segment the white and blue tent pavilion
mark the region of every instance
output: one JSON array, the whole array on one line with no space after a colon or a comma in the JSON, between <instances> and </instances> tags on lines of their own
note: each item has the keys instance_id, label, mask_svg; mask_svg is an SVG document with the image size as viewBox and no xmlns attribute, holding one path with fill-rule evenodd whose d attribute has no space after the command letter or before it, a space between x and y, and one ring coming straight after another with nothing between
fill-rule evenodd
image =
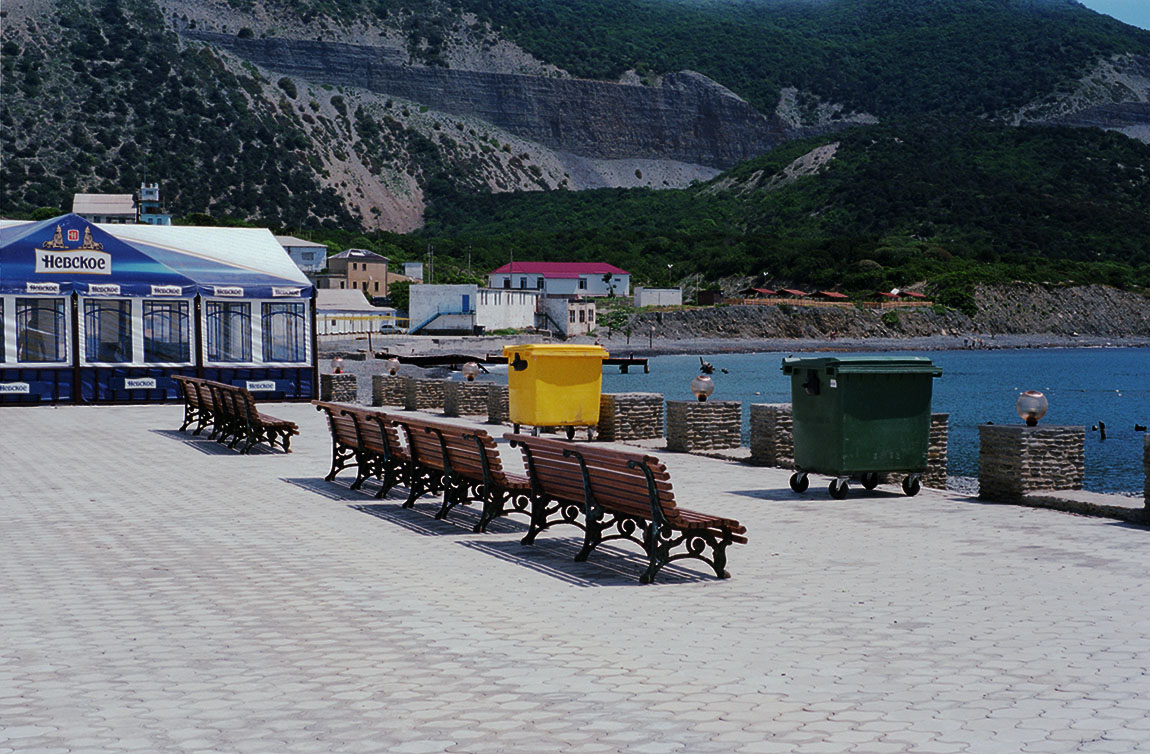
<instances>
[{"instance_id":1,"label":"white and blue tent pavilion","mask_svg":"<svg viewBox=\"0 0 1150 754\"><path fill-rule=\"evenodd\" d=\"M313 287L267 229L92 224L74 213L39 222L0 221L0 405L16 403L164 402L180 397L172 375L197 376L248 387L260 398L287 400L313 399L318 378Z\"/></svg>"}]
</instances>

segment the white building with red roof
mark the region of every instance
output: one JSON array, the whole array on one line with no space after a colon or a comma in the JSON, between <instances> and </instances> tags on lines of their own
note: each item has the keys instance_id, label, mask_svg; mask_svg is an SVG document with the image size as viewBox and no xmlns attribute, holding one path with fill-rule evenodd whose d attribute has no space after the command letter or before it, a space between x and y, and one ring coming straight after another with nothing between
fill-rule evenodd
<instances>
[{"instance_id":1,"label":"white building with red roof","mask_svg":"<svg viewBox=\"0 0 1150 754\"><path fill-rule=\"evenodd\" d=\"M630 273L612 265L601 262L511 262L489 273L489 288L498 289L536 290L547 296L576 296L599 297L611 295L630 296Z\"/></svg>"}]
</instances>

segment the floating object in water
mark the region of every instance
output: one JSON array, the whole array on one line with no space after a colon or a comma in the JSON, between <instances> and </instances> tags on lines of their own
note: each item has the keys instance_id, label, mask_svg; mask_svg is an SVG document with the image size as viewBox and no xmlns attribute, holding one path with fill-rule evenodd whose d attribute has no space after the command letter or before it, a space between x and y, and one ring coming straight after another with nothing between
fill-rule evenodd
<instances>
[{"instance_id":1,"label":"floating object in water","mask_svg":"<svg viewBox=\"0 0 1150 754\"><path fill-rule=\"evenodd\" d=\"M1106 426L1104 422L1100 420L1099 422L1091 427L1091 431L1096 431L1100 433L1100 440L1106 440Z\"/></svg>"},{"instance_id":2,"label":"floating object in water","mask_svg":"<svg viewBox=\"0 0 1150 754\"><path fill-rule=\"evenodd\" d=\"M1148 429L1146 425L1141 425L1136 423L1134 426L1134 432L1144 432Z\"/></svg>"}]
</instances>

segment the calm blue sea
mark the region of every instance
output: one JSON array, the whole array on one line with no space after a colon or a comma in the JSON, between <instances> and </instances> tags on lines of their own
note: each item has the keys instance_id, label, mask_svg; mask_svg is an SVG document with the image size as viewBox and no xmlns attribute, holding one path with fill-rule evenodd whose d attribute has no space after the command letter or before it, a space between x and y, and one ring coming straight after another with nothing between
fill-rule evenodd
<instances>
[{"instance_id":1,"label":"calm blue sea","mask_svg":"<svg viewBox=\"0 0 1150 754\"><path fill-rule=\"evenodd\" d=\"M1046 394L1051 408L1042 423L1086 426L1086 489L1104 492L1141 493L1143 486L1142 451L1143 433L1134 431L1134 424L1150 425L1150 348L1033 349L889 353L876 355L926 356L943 369L943 377L934 380L932 411L950 413L948 472L951 476L977 477L978 461L977 425L991 420L997 424L1021 422L1013 409L1019 391L1033 388ZM749 404L790 401L790 384L780 371L781 358L795 353L768 352L744 354L702 354L716 367L714 400L739 400L743 403L744 441L749 437ZM613 368L604 368L603 387L604 392L659 392L669 400L693 400L688 384L699 368L699 356L659 356L651 359L651 373L620 374ZM1089 429L1100 421L1106 422L1107 440L1101 441L1098 433Z\"/></svg>"}]
</instances>

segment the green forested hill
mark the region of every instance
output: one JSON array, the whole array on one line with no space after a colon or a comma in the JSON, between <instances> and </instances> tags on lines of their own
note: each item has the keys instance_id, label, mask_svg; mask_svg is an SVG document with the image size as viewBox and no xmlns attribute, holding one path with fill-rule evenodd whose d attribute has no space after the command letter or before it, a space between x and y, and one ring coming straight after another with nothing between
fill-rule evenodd
<instances>
[{"instance_id":1,"label":"green forested hill","mask_svg":"<svg viewBox=\"0 0 1150 754\"><path fill-rule=\"evenodd\" d=\"M658 72L694 69L726 85L766 113L774 107L781 87L793 86L880 116L943 112L982 115L1018 106L1056 89L1098 57L1124 52L1150 53L1150 33L1095 13L1069 0L645 0L458 0L464 7L487 19L534 55L584 77L612 78L629 69Z\"/></svg>"},{"instance_id":2,"label":"green forested hill","mask_svg":"<svg viewBox=\"0 0 1150 754\"><path fill-rule=\"evenodd\" d=\"M477 248L513 248L517 258L609 259L651 280L667 282L666 264L673 264L676 278L700 271L708 277L769 271L775 276L820 285L863 289L993 264L997 274L1043 279L1102 274L1110 283L1150 285L1150 146L1114 133L1063 128L1013 128L972 121L917 120L853 130L848 133L793 143L735 169L704 186L678 191L612 190L485 196L444 193L432 203L425 232L447 248L470 244ZM822 145L838 143L834 158L819 172L769 191L770 180L797 158Z\"/></svg>"}]
</instances>

